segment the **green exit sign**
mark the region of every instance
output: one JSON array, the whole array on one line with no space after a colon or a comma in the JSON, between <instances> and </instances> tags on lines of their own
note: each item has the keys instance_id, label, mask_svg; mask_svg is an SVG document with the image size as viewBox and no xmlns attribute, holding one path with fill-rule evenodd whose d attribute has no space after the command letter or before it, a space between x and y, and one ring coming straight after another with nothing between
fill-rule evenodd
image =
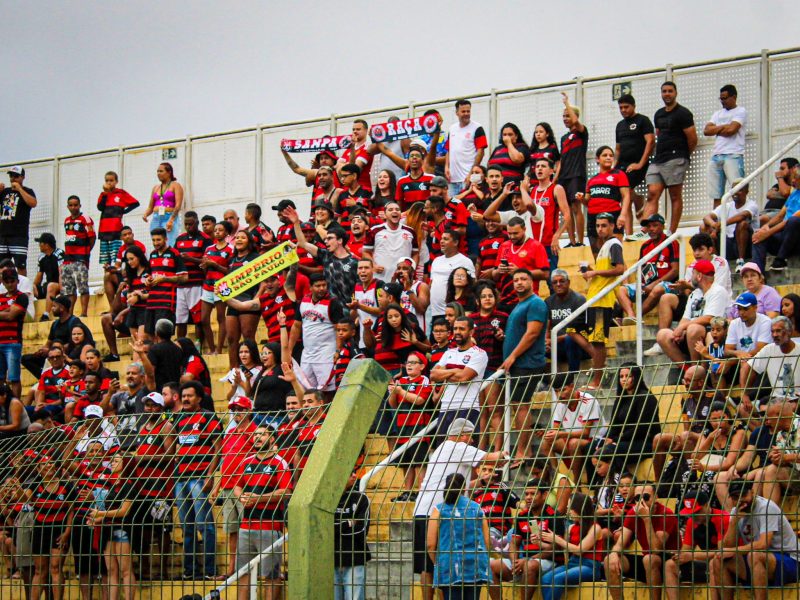
<instances>
[{"instance_id":1,"label":"green exit sign","mask_svg":"<svg viewBox=\"0 0 800 600\"><path fill-rule=\"evenodd\" d=\"M178 153L178 149L174 147L167 148L162 148L162 160L166 161L169 160L173 160L177 159Z\"/></svg>"},{"instance_id":2,"label":"green exit sign","mask_svg":"<svg viewBox=\"0 0 800 600\"><path fill-rule=\"evenodd\" d=\"M632 94L632 82L629 81L625 82L620 82L612 84L612 101L618 101L620 97L626 94Z\"/></svg>"}]
</instances>

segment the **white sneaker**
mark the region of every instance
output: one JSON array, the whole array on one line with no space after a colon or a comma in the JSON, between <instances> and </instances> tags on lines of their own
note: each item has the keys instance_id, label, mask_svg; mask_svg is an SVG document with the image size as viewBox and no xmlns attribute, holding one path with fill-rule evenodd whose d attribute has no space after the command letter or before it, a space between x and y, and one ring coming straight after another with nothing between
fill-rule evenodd
<instances>
[{"instance_id":1,"label":"white sneaker","mask_svg":"<svg viewBox=\"0 0 800 600\"><path fill-rule=\"evenodd\" d=\"M623 326L624 325L636 325L638 322L636 318L634 317L629 316L625 316L622 321Z\"/></svg>"},{"instance_id":2,"label":"white sneaker","mask_svg":"<svg viewBox=\"0 0 800 600\"><path fill-rule=\"evenodd\" d=\"M743 259L739 258L741 259L737 259L736 263L735 272L736 274L740 274L745 263Z\"/></svg>"},{"instance_id":3,"label":"white sneaker","mask_svg":"<svg viewBox=\"0 0 800 600\"><path fill-rule=\"evenodd\" d=\"M641 241L649 239L649 235L643 231L638 231L640 232L635 233L625 236L625 241Z\"/></svg>"},{"instance_id":4,"label":"white sneaker","mask_svg":"<svg viewBox=\"0 0 800 600\"><path fill-rule=\"evenodd\" d=\"M657 356L663 354L663 351L660 345L656 342L648 349L643 352L643 355L651 357Z\"/></svg>"}]
</instances>

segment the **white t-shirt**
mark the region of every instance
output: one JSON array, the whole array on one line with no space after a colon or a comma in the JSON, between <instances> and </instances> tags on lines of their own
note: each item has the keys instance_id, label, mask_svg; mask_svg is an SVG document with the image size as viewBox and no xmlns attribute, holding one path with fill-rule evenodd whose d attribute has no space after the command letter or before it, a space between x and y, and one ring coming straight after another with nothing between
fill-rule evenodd
<instances>
[{"instance_id":1,"label":"white t-shirt","mask_svg":"<svg viewBox=\"0 0 800 600\"><path fill-rule=\"evenodd\" d=\"M700 288L694 289L688 297L685 311L682 318L691 320L703 316L721 317L725 315L731 302L731 297L729 292L715 281L704 295Z\"/></svg>"},{"instance_id":2,"label":"white t-shirt","mask_svg":"<svg viewBox=\"0 0 800 600\"><path fill-rule=\"evenodd\" d=\"M458 121L450 127L448 145L450 177L451 182L457 183L465 180L473 165L477 154L476 137L484 135L482 126L473 120L465 127L461 127Z\"/></svg>"},{"instance_id":3,"label":"white t-shirt","mask_svg":"<svg viewBox=\"0 0 800 600\"><path fill-rule=\"evenodd\" d=\"M472 260L460 253L448 258L443 255L434 259L431 264L430 305L432 316L440 316L444 315L446 302L445 301L447 293L447 282L451 272L460 267L464 267L474 278L475 274L475 266Z\"/></svg>"},{"instance_id":4,"label":"white t-shirt","mask_svg":"<svg viewBox=\"0 0 800 600\"><path fill-rule=\"evenodd\" d=\"M774 553L783 553L788 555L796 561L800 561L800 542L790 523L780 507L772 501L757 495L753 501L749 514L744 516L737 522L738 536L747 544L754 542L767 533L773 533L770 545L767 550ZM735 506L731 512L731 521L738 511Z\"/></svg>"},{"instance_id":5,"label":"white t-shirt","mask_svg":"<svg viewBox=\"0 0 800 600\"><path fill-rule=\"evenodd\" d=\"M407 174L407 173L386 156L383 154L378 154L378 173L382 170L388 170L394 173L397 179L399 179ZM391 152L400 157L403 158L404 154L401 141L399 140L392 142L384 142L384 144Z\"/></svg>"},{"instance_id":6,"label":"white t-shirt","mask_svg":"<svg viewBox=\"0 0 800 600\"><path fill-rule=\"evenodd\" d=\"M583 392L579 392L580 400L574 411L569 409L568 403L559 400L553 410L552 421L553 419L553 426L558 426L561 430L572 432L582 431L588 423L594 422L591 433L592 437L596 437L604 432L605 428L605 424L601 408L599 402L592 396Z\"/></svg>"},{"instance_id":7,"label":"white t-shirt","mask_svg":"<svg viewBox=\"0 0 800 600\"><path fill-rule=\"evenodd\" d=\"M385 269L383 273L375 272L374 277L385 282L390 282L395 273L398 260L403 257L411 257L416 249L415 234L411 228L405 225L399 224L396 229L391 229L388 224L384 223L371 228L372 243L365 245L365 250L371 250L373 254L373 260L376 266L381 266Z\"/></svg>"},{"instance_id":8,"label":"white t-shirt","mask_svg":"<svg viewBox=\"0 0 800 600\"><path fill-rule=\"evenodd\" d=\"M464 477L468 488L474 468L479 466L486 454L484 451L463 442L456 442L446 439L430 456L425 473L414 508L414 516L429 516L433 509L444 500L445 480L450 474L459 473Z\"/></svg>"},{"instance_id":9,"label":"white t-shirt","mask_svg":"<svg viewBox=\"0 0 800 600\"><path fill-rule=\"evenodd\" d=\"M445 389L439 402L440 411L470 409L478 409L480 388L488 362L488 354L482 349L476 345L464 351L457 348L448 349L436 365L449 369L458 368L470 368L477 373L476 377L470 381L456 384L452 383L445 383Z\"/></svg>"},{"instance_id":10,"label":"white t-shirt","mask_svg":"<svg viewBox=\"0 0 800 600\"><path fill-rule=\"evenodd\" d=\"M735 121L741 124L741 126L736 134L728 137L719 135L715 136L715 142L712 154L744 154L745 148L745 132L747 120L747 112L744 107L738 106L730 110L722 109L715 112L711 118L711 122L715 125L726 125Z\"/></svg>"},{"instance_id":11,"label":"white t-shirt","mask_svg":"<svg viewBox=\"0 0 800 600\"><path fill-rule=\"evenodd\" d=\"M772 397L797 398L800 387L800 346L796 346L788 354L784 354L776 344L770 343L765 346L752 358L748 360L748 364L758 373L762 374L766 371L773 390Z\"/></svg>"},{"instance_id":12,"label":"white t-shirt","mask_svg":"<svg viewBox=\"0 0 800 600\"><path fill-rule=\"evenodd\" d=\"M770 344L772 342L771 329L771 319L763 314L757 313L756 318L752 326L747 326L745 322L740 318L733 319L730 323L725 345L735 345L737 351L752 351L758 343Z\"/></svg>"},{"instance_id":13,"label":"white t-shirt","mask_svg":"<svg viewBox=\"0 0 800 600\"><path fill-rule=\"evenodd\" d=\"M541 206L535 204L536 212L536 216L527 210L521 214L517 213L515 210L503 211L498 211L497 214L499 216L501 225L507 225L510 220L514 217L521 217L525 223L526 235L529 238L540 240L541 236L534 238L533 223L541 223L544 218L544 211Z\"/></svg>"},{"instance_id":14,"label":"white t-shirt","mask_svg":"<svg viewBox=\"0 0 800 600\"><path fill-rule=\"evenodd\" d=\"M720 285L725 288L732 297L731 272L727 260L719 256L715 255L710 259L715 268L715 283ZM685 281L690 282L692 281L693 269L694 262L687 267L684 277Z\"/></svg>"},{"instance_id":15,"label":"white t-shirt","mask_svg":"<svg viewBox=\"0 0 800 600\"><path fill-rule=\"evenodd\" d=\"M731 218L747 211L750 214L751 224L758 222L759 209L757 204L753 200L747 199L743 206L738 209L735 205L735 201L731 200L727 202L726 222ZM735 233L736 224L728 225L726 223L726 237L730 238L734 237ZM713 211L717 218L721 220L722 204Z\"/></svg>"}]
</instances>

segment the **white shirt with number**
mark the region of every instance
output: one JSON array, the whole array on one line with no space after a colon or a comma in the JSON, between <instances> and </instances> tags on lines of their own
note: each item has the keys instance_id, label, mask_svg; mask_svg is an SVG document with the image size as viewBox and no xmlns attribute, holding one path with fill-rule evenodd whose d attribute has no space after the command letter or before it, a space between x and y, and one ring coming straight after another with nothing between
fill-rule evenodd
<instances>
[{"instance_id":1,"label":"white shirt with number","mask_svg":"<svg viewBox=\"0 0 800 600\"><path fill-rule=\"evenodd\" d=\"M445 383L445 389L440 400L440 411L479 409L479 392L488 362L487 352L475 345L464 351L454 348L447 350L437 364L447 369L461 369L468 368L475 371L476 375L472 380L460 383Z\"/></svg>"}]
</instances>

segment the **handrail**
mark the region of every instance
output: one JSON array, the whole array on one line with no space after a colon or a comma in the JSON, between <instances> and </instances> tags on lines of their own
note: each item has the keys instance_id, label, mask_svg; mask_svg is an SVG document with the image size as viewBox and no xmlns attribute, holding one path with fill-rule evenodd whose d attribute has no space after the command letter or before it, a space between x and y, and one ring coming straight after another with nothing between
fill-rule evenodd
<instances>
[{"instance_id":1,"label":"handrail","mask_svg":"<svg viewBox=\"0 0 800 600\"><path fill-rule=\"evenodd\" d=\"M764 162L750 174L743 178L743 180L724 194L721 200L720 225L719 239L720 245L720 257L726 258L727 235L725 230L727 222L727 202L740 190L751 182L756 177L762 173L772 164L778 160L796 145L800 142L800 134L789 143Z\"/></svg>"},{"instance_id":2,"label":"handrail","mask_svg":"<svg viewBox=\"0 0 800 600\"><path fill-rule=\"evenodd\" d=\"M383 470L398 458L403 455L407 448L415 445L422 439L434 430L438 424L438 418L431 421L424 429L414 435L406 442L398 447L361 477L359 481L359 489L362 493L366 491L369 480L376 474ZM504 374L504 370L500 369L482 382L480 390L482 391L491 383Z\"/></svg>"},{"instance_id":3,"label":"handrail","mask_svg":"<svg viewBox=\"0 0 800 600\"><path fill-rule=\"evenodd\" d=\"M206 594L203 600L219 600L221 596L220 592L236 583L242 576L257 568L260 562L265 555L273 553L274 550L279 550L285 543L288 538L288 532L287 532L266 548L261 551L245 565L244 565L231 575L224 581L215 587ZM250 584L252 589L259 584L256 578L251 578ZM255 597L251 592L251 598Z\"/></svg>"},{"instance_id":4,"label":"handrail","mask_svg":"<svg viewBox=\"0 0 800 600\"><path fill-rule=\"evenodd\" d=\"M675 232L668 237L630 267L613 282L609 284L597 295L588 300L580 307L550 330L551 348L551 373L555 375L558 371L557 364L557 336L560 331L604 297L615 290L617 286L630 276L634 272L640 273L640 268L663 249L684 235L680 232ZM639 275L637 279L637 308L641 314L641 288ZM637 320L637 337L641 339L643 315L639 314ZM641 357L637 356L637 360L641 361Z\"/></svg>"}]
</instances>

